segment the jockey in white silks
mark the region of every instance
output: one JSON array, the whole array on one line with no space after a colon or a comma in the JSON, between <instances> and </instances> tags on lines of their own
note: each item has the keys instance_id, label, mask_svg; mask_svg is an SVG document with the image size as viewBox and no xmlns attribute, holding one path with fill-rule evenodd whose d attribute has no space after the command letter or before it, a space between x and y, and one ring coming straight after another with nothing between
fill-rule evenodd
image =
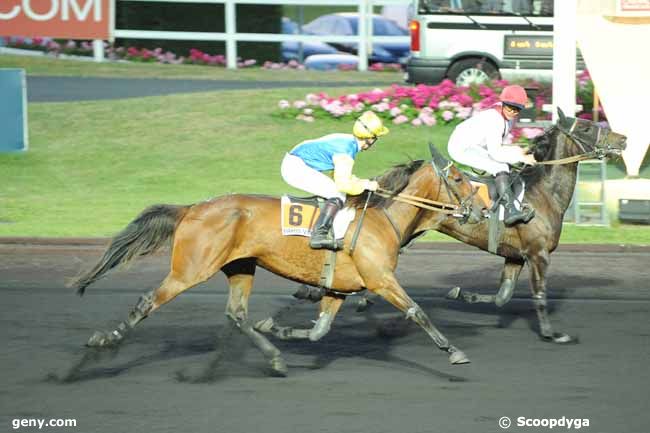
<instances>
[{"instance_id":1,"label":"jockey in white silks","mask_svg":"<svg viewBox=\"0 0 650 433\"><path fill-rule=\"evenodd\" d=\"M515 197L511 188L509 164L522 163L530 165L537 164L533 154L527 154L524 149L518 146L505 146L503 143L521 110L528 104L528 98L524 88L517 85L505 86L500 95L500 103L488 109L482 111L458 125L450 137L448 145L448 153L456 161L474 168L482 170L495 176L497 193L505 202L505 224L512 225L521 222L527 223L534 215L534 209L523 211L515 207Z\"/></svg>"},{"instance_id":2,"label":"jockey in white silks","mask_svg":"<svg viewBox=\"0 0 650 433\"><path fill-rule=\"evenodd\" d=\"M352 134L335 133L318 138L301 142L285 155L281 167L282 178L291 186L327 199L325 204L317 220L310 241L311 247L317 249L336 249L336 241L331 230L335 215L343 206L346 195L360 195L364 190L375 191L378 187L377 182L366 179L360 179L352 175L352 170L357 153L369 149L379 137L388 134L389 130L383 124L380 118L373 111L366 111L354 122ZM333 179L322 173L334 170Z\"/></svg>"}]
</instances>

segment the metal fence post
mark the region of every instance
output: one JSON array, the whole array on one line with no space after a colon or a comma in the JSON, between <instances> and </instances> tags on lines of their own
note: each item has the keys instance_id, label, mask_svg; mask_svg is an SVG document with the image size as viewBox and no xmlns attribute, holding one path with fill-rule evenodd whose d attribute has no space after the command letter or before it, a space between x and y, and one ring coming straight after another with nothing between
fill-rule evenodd
<instances>
[{"instance_id":1,"label":"metal fence post","mask_svg":"<svg viewBox=\"0 0 650 433\"><path fill-rule=\"evenodd\" d=\"M226 60L228 69L237 69L237 53L236 32L236 5L235 0L225 0L225 19L226 41Z\"/></svg>"},{"instance_id":2,"label":"metal fence post","mask_svg":"<svg viewBox=\"0 0 650 433\"><path fill-rule=\"evenodd\" d=\"M368 0L360 0L358 7L359 20L358 23L358 34L359 38L358 47L358 71L367 71L368 67L367 35L368 4Z\"/></svg>"}]
</instances>

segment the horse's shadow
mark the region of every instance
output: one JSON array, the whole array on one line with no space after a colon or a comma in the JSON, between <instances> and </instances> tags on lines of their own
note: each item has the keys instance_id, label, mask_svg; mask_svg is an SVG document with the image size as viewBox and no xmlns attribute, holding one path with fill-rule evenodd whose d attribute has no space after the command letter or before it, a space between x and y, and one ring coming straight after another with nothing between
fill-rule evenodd
<instances>
[{"instance_id":1,"label":"horse's shadow","mask_svg":"<svg viewBox=\"0 0 650 433\"><path fill-rule=\"evenodd\" d=\"M209 360L195 363L189 363L172 374L177 381L192 383L213 383L226 378L239 377L266 377L266 360L260 360L261 355L250 356L252 344L227 322L213 327L186 328L187 332L176 329L171 325L164 325L146 329L139 329L121 346L114 348L85 348L72 350L76 359L70 365L61 371L49 373L45 379L49 383L65 384L116 377L128 373L134 369L164 361L169 361L209 354ZM314 343L304 340L283 341L269 337L288 360L289 368L295 372L327 369L333 362L344 359L356 360L360 363L371 361L395 365L446 381L466 381L464 377L444 372L394 354L392 349L399 344L427 344L432 350L435 346L422 330L387 304L378 306L362 316L354 311L355 303L349 302L342 310L329 334L321 341ZM318 310L316 305L304 303L292 308L291 317L283 317L282 325L309 327ZM451 338L478 333L470 327L450 321L442 325ZM153 347L152 343L156 344L156 349L147 354L141 353ZM280 317L286 306L276 311ZM430 306L423 303L425 310ZM133 356L135 349L139 355Z\"/></svg>"},{"instance_id":2,"label":"horse's shadow","mask_svg":"<svg viewBox=\"0 0 650 433\"><path fill-rule=\"evenodd\" d=\"M229 377L263 377L263 369L255 368L259 361L249 361L247 355L252 346L246 338L234 331L229 323L220 326L193 328L186 334L170 325L159 325L154 328L138 329L123 347L111 349L82 348L72 351L77 359L62 372L50 373L45 379L50 382L63 384L118 376L138 367L175 359L210 354L209 362L177 370L173 376L181 382L210 383ZM381 300L362 316L353 310L356 303L354 297L346 302L329 335L319 342L271 340L286 355L297 358L313 357L309 362L288 362L293 370L320 370L329 367L332 362L345 358L388 363L414 370L446 380L461 381L465 379L395 355L392 348L408 339L411 344L417 344L417 338L427 339L421 329L395 311L393 307ZM496 317L496 323L484 324L470 324L438 318L430 314L436 324L452 340L479 335L482 328L510 328L517 320L525 320L529 329L535 333L539 333L539 323L531 300L526 279L520 277L512 301L499 309L493 304L472 304L442 299L447 290L459 281L470 281L462 289L485 294L496 294L498 287L485 288L485 276L494 270L488 268L468 272L447 274L441 278L443 287L433 289L420 284L408 289L426 312L435 309L463 313L477 314ZM565 300L572 298L580 288L606 286L615 280L579 275L560 274L549 278L549 300L547 311L550 317L561 312ZM280 319L283 326L309 327L312 319L317 315L317 306L306 303L292 304L276 309L273 315ZM152 342L162 346L148 355L138 355L117 365L103 365L130 356L135 347L151 347ZM564 281L569 281L572 287L561 287Z\"/></svg>"}]
</instances>

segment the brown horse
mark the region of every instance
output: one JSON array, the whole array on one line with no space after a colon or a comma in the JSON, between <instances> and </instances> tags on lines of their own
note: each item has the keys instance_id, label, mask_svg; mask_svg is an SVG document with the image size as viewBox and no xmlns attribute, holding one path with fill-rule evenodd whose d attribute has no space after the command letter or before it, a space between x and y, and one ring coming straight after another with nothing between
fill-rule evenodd
<instances>
[{"instance_id":1,"label":"brown horse","mask_svg":"<svg viewBox=\"0 0 650 433\"><path fill-rule=\"evenodd\" d=\"M233 194L188 206L157 205L146 209L120 233L114 237L100 260L95 266L72 283L80 295L91 284L113 268L154 252L172 238L171 269L159 288L142 296L127 318L111 332L95 332L88 342L89 346L102 347L118 345L137 323L186 290L208 279L220 270L226 274L230 290L226 316L269 358L273 374L286 375L287 369L279 350L259 331L268 331L285 338L307 338L314 341L326 334L346 295L366 289L389 302L424 329L440 349L448 353L451 364L469 363L465 354L449 343L447 339L431 322L424 312L399 284L394 274L400 248L411 235L439 225L442 221L455 218L448 214L428 210L375 195L371 199L353 254L349 253L351 238L359 218L352 223L344 240L344 250L338 252L332 288L322 299L318 320L312 329L290 329L288 333L263 321L256 327L248 318L248 307L256 265L294 281L317 286L327 252L310 249L307 237L282 236L280 228L280 200L275 197ZM473 187L456 168L450 170L445 183L427 162L413 161L395 167L377 179L383 189L431 200L449 200L448 185L452 184L455 196L471 197ZM349 200L350 205L360 208L366 201L364 196ZM478 220L474 211L466 216Z\"/></svg>"},{"instance_id":2,"label":"brown horse","mask_svg":"<svg viewBox=\"0 0 650 433\"><path fill-rule=\"evenodd\" d=\"M497 254L505 258L505 262L501 277L500 288L496 296L473 293L456 288L449 291L448 298L470 303L481 302L494 303L500 307L509 301L512 296L516 283L524 264L528 263L530 274L530 286L539 322L539 333L544 340L559 343L574 342L574 338L564 333L554 332L547 313L546 304L547 291L546 277L550 261L550 254L558 247L564 215L570 204L575 189L578 165L578 160L595 158L618 157L625 148L626 137L588 120L568 118L559 110L559 120L557 124L545 131L543 135L535 139L531 149L540 165L523 169L521 175L526 185L525 200L536 210L536 215L530 222L505 229L499 241ZM468 224L462 225L451 219L442 219L437 227L430 227L456 239L484 250L488 251L489 224L487 220L479 224Z\"/></svg>"}]
</instances>

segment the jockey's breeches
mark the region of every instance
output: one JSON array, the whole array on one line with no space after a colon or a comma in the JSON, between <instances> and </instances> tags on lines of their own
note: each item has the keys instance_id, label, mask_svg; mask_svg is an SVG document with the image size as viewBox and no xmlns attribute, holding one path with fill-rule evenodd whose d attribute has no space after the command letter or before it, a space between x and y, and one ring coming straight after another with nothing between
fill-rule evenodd
<instances>
[{"instance_id":1,"label":"jockey's breeches","mask_svg":"<svg viewBox=\"0 0 650 433\"><path fill-rule=\"evenodd\" d=\"M480 170L486 171L492 175L495 175L500 172L509 172L509 168L508 164L494 160L489 154L487 150L479 146L464 146L454 145L451 141L448 148L448 152L451 158L458 162Z\"/></svg>"},{"instance_id":2,"label":"jockey's breeches","mask_svg":"<svg viewBox=\"0 0 650 433\"><path fill-rule=\"evenodd\" d=\"M334 180L322 173L310 167L299 157L294 155L286 154L281 165L281 174L283 178L289 185L307 192L311 194L327 198L338 198L345 202L345 194L339 191L336 186Z\"/></svg>"}]
</instances>

